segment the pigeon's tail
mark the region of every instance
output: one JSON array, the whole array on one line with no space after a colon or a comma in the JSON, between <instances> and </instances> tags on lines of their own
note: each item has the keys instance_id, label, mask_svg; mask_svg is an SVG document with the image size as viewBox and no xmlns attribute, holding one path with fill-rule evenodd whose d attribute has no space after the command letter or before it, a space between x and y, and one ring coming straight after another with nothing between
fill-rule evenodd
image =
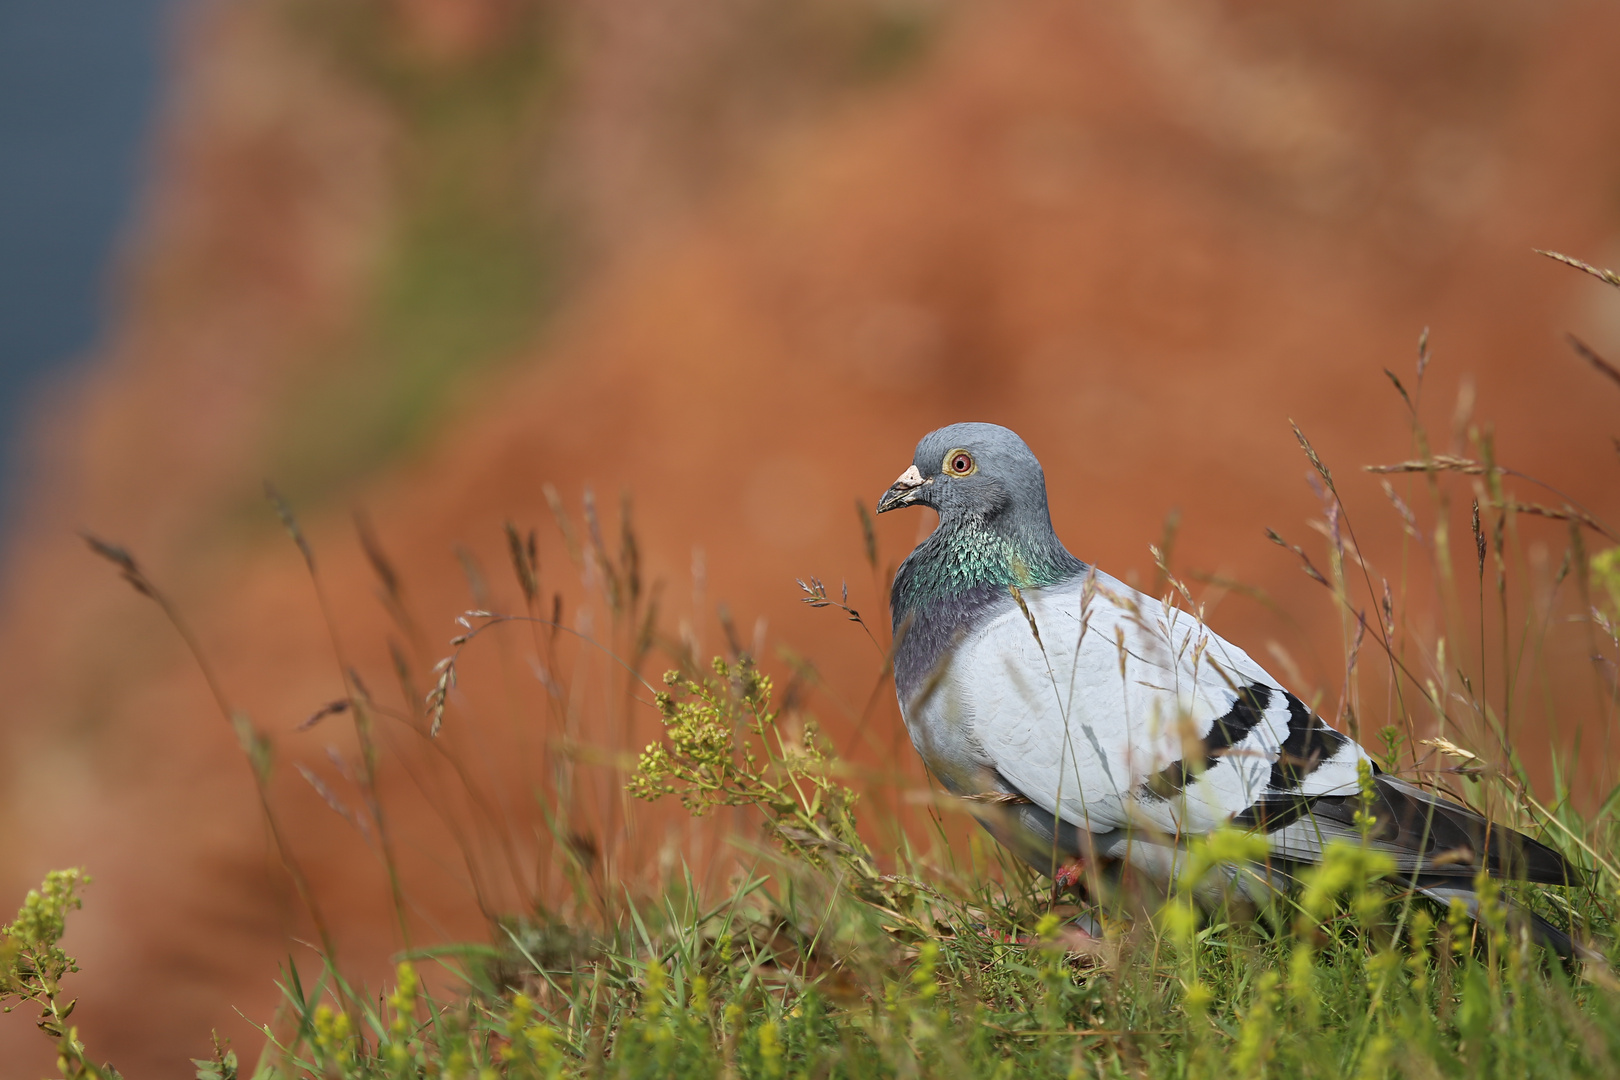
<instances>
[{"instance_id":1,"label":"pigeon's tail","mask_svg":"<svg viewBox=\"0 0 1620 1080\"><path fill-rule=\"evenodd\" d=\"M1470 809L1386 774L1376 776L1377 803L1373 811L1379 820L1373 837L1423 860L1425 872L1451 878L1463 876L1471 878L1482 867L1492 877L1564 886L1579 884L1583 875L1557 851L1511 828L1494 823Z\"/></svg>"},{"instance_id":2,"label":"pigeon's tail","mask_svg":"<svg viewBox=\"0 0 1620 1080\"><path fill-rule=\"evenodd\" d=\"M1396 876L1438 885L1466 887L1482 869L1490 877L1566 886L1579 884L1583 875L1557 851L1510 828L1492 822L1468 808L1381 772L1375 778L1371 810L1374 821L1367 840L1394 860ZM1362 835L1356 816L1364 806L1360 794L1320 796L1272 795L1260 799L1239 820L1263 829L1275 856L1311 864L1319 860L1327 844L1338 839L1357 839Z\"/></svg>"},{"instance_id":3,"label":"pigeon's tail","mask_svg":"<svg viewBox=\"0 0 1620 1080\"><path fill-rule=\"evenodd\" d=\"M1575 959L1595 963L1607 963L1602 954L1572 937L1531 910L1511 904L1507 911L1509 929L1526 931L1536 943L1555 952L1564 960ZM1480 902L1478 894L1470 887L1451 882L1437 882L1418 885L1417 891L1448 907L1454 899L1462 902L1471 918L1478 920L1480 916Z\"/></svg>"},{"instance_id":4,"label":"pigeon's tail","mask_svg":"<svg viewBox=\"0 0 1620 1080\"><path fill-rule=\"evenodd\" d=\"M1470 916L1478 920L1480 901L1473 885L1481 873L1493 878L1563 886L1579 885L1584 875L1559 852L1513 829L1495 823L1470 809L1382 772L1375 777L1370 807L1374 820L1366 840L1393 860L1394 877L1444 905L1460 899ZM1307 863L1318 861L1328 842L1361 836L1356 816L1365 804L1359 794L1261 802L1252 816L1267 830L1270 846L1279 856ZM1526 930L1534 940L1565 958L1598 959L1598 954L1531 911L1510 906L1509 928Z\"/></svg>"}]
</instances>

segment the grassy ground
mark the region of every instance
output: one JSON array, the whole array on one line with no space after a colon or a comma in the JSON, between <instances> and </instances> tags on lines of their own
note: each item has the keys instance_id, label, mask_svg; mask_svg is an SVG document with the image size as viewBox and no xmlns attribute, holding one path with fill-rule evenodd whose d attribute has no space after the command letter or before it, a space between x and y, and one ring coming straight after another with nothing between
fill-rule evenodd
<instances>
[{"instance_id":1,"label":"grassy ground","mask_svg":"<svg viewBox=\"0 0 1620 1080\"><path fill-rule=\"evenodd\" d=\"M1179 884L1166 896L1124 889L1101 896L1102 939L1075 932L1076 901L1005 858L984 836L885 828L812 723L733 642L728 658L701 666L689 648L658 633L656 608L643 595L628 511L619 552L609 553L593 508L579 524L558 516L577 563L590 566L612 620L603 640L662 718L665 733L618 782L642 800L678 798L692 815L747 823L731 835L730 885L706 889L678 864L659 890L617 895L590 875L613 863L565 841L582 809L566 762L531 778L551 831L537 858L555 871L551 896L493 919L489 941L414 949L401 957L391 986L353 986L338 965L280 972L286 1006L266 1024L267 1047L251 1070L224 1047L197 1062L198 1077L919 1076L980 1077L1609 1077L1620 1059L1620 985L1607 962L1560 963L1517 932L1510 904L1528 906L1602 949L1611 947L1620 791L1606 767L1576 775L1566 746L1555 747L1556 779L1538 797L1511 747L1514 717L1549 679L1548 635L1572 616L1592 635L1603 733L1615 722L1614 660L1620 652L1620 560L1613 532L1573 503L1532 501L1535 483L1497 464L1489 429L1461 425L1449 452L1438 450L1421 420L1425 352L1412 376L1389 376L1413 423L1410 461L1387 468L1390 505L1408 530L1399 573L1386 580L1359 547L1332 471L1299 436L1323 497L1324 568L1283 539L1346 616L1346 681L1338 716L1398 773L1450 792L1558 848L1588 875L1572 890L1485 883L1482 920L1414 898L1364 843L1336 847L1289 899L1258 913L1192 903L1191 890L1213 872L1264 853L1256 838L1232 830L1191 842ZM0 937L7 1004L38 1009L66 1077L108 1077L71 1024L72 961L56 944L86 878L74 870L53 875ZM533 541L511 530L509 548L527 610L512 616L470 611L422 711L392 718L437 731L464 652L480 636L530 627L538 667L560 681L554 620L541 601ZM388 713L357 683L340 709L355 717L367 764L355 781L389 859L385 813L375 794L370 720ZM264 794L272 760L265 735L231 716ZM1560 564L1534 558L1521 530L1552 526L1566 547ZM127 552L93 543L138 590L169 606ZM548 684L557 740L576 731L570 687ZM281 852L332 956L317 902L288 849ZM1165 600L1196 609L1195 596L1160 559ZM865 622L814 581L805 599ZM639 679L661 649L672 669L660 687ZM283 841L266 793L272 837Z\"/></svg>"}]
</instances>

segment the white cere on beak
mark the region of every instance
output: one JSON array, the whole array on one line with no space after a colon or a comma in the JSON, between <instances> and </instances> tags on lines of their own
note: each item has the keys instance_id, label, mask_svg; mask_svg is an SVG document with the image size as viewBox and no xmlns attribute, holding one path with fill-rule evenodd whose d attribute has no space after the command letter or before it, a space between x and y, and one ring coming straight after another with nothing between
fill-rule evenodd
<instances>
[{"instance_id":1,"label":"white cere on beak","mask_svg":"<svg viewBox=\"0 0 1620 1080\"><path fill-rule=\"evenodd\" d=\"M916 488L923 484L924 480L917 466L913 464L896 480L892 487L904 489Z\"/></svg>"}]
</instances>

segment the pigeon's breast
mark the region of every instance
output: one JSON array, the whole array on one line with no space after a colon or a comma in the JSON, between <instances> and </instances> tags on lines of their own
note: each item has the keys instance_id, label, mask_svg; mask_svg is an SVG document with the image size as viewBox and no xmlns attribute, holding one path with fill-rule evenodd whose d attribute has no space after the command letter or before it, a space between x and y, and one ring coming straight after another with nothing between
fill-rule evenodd
<instances>
[{"instance_id":1,"label":"pigeon's breast","mask_svg":"<svg viewBox=\"0 0 1620 1080\"><path fill-rule=\"evenodd\" d=\"M962 795L986 790L983 772L989 760L973 735L976 725L971 698L961 694L962 678L977 667L979 645L984 629L1016 605L1010 592L1003 587L989 585L922 604L900 620L895 658L896 687L902 713L913 745L927 766L949 790Z\"/></svg>"}]
</instances>

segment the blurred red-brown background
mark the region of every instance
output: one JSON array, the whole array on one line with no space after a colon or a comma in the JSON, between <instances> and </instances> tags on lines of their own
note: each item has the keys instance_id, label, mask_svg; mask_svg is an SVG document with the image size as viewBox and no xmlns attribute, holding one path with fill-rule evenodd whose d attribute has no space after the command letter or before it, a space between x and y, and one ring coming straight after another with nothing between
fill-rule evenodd
<instances>
[{"instance_id":1,"label":"blurred red-brown background","mask_svg":"<svg viewBox=\"0 0 1620 1080\"><path fill-rule=\"evenodd\" d=\"M259 491L270 477L298 508L314 544L346 653L378 698L398 703L387 642L398 640L423 688L474 593L464 566L479 566L497 610L520 608L501 523L540 527L543 586L601 635L608 617L566 554L541 490L551 482L573 514L593 489L615 549L621 491L632 496L647 582L661 581L664 628L712 653L725 647L714 606L725 603L742 638L810 657L827 685L810 700L843 752L922 782L888 698L857 726L836 705L871 693L878 656L856 627L800 604L795 576L850 580L852 604L883 621L855 512L902 471L923 431L959 419L1014 426L1045 462L1058 531L1079 556L1148 584L1166 514L1180 510L1175 566L1256 585L1278 610L1229 593L1211 619L1259 658L1277 641L1330 711L1343 679L1339 616L1264 527L1320 550L1305 521L1321 513L1287 420L1296 419L1337 473L1366 551L1398 562L1400 522L1360 465L1409 455L1408 422L1381 368L1411 385L1419 331L1433 328L1424 409L1444 445L1465 377L1505 459L1604 516L1619 512L1612 435L1620 393L1570 352L1564 330L1620 355L1620 294L1531 252L1546 247L1613 264L1620 235L1620 15L1603 3L1082 3L1071 0L831 0L545 4L519 0L253 0L185 7L150 180L111 325L90 366L35 409L27 438L35 468L6 557L1 895L16 898L51 866L86 865L96 879L70 929L82 1036L133 1078L174 1074L216 1028L252 1053L276 1005L276 968L309 932L275 860L237 741L163 619L83 549L80 527L129 546L190 619L232 699L277 742L274 798L356 976L374 979L399 943L379 862L293 766L346 790L327 748L354 762L343 718L293 730L344 687L309 579ZM395 730L382 774L420 939L484 939L462 857L406 762L422 748ZM520 631L470 658L448 728L491 778L522 772L508 750L527 737L490 686L535 681ZM419 639L391 619L351 523L360 506L400 575ZM616 873L649 884L679 811L653 818ZM0 1028L0 1054L24 1072L49 1067L44 1041L17 1015ZM928 522L898 514L877 523L884 565L900 559ZM1531 713L1516 732L1544 778L1548 732ZM614 739L637 747L653 730L645 709ZM610 797L582 830L623 830ZM1570 718L1592 703L1589 681L1568 696ZM1526 527L1559 558L1562 531Z\"/></svg>"}]
</instances>

